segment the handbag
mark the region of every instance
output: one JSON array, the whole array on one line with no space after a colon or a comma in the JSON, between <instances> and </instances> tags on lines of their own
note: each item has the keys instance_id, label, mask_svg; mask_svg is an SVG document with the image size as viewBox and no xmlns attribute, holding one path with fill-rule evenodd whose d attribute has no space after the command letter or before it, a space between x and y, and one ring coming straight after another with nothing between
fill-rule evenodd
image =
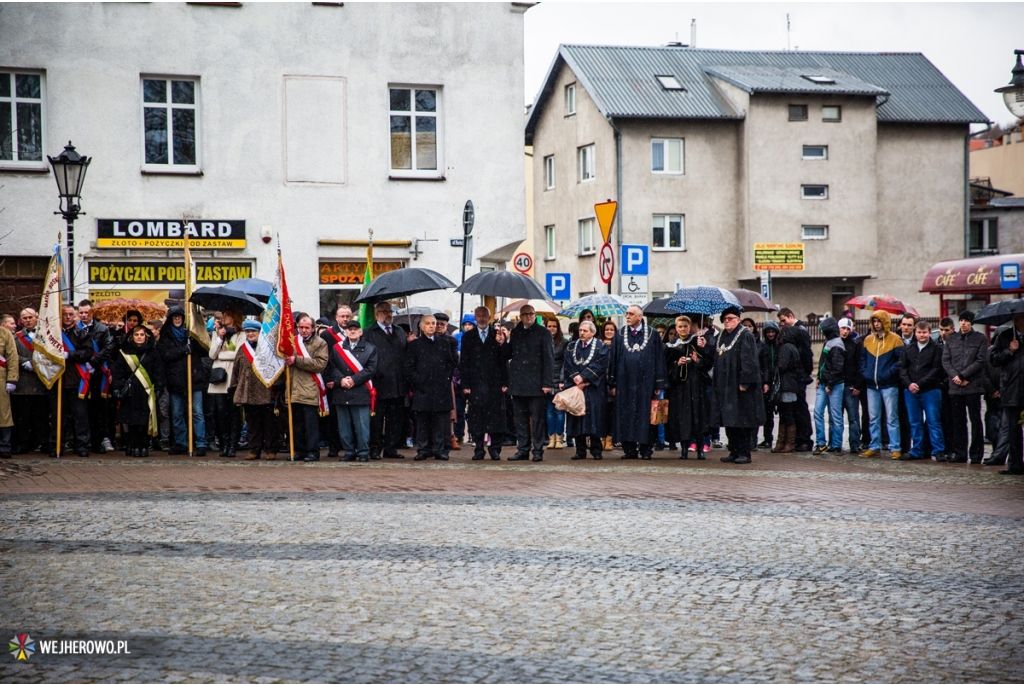
<instances>
[{"instance_id":1,"label":"handbag","mask_svg":"<svg viewBox=\"0 0 1024 685\"><path fill-rule=\"evenodd\" d=\"M210 377L210 384L219 384L227 382L227 373L225 369L220 367L216 367L211 370Z\"/></svg>"},{"instance_id":2,"label":"handbag","mask_svg":"<svg viewBox=\"0 0 1024 685\"><path fill-rule=\"evenodd\" d=\"M665 399L658 400L656 399L651 401L650 416L650 425L657 425L668 423L669 409L669 400Z\"/></svg>"},{"instance_id":3,"label":"handbag","mask_svg":"<svg viewBox=\"0 0 1024 685\"><path fill-rule=\"evenodd\" d=\"M556 394L553 399L554 407L560 411L564 411L574 416L584 416L586 412L585 399L584 392L575 385Z\"/></svg>"},{"instance_id":4,"label":"handbag","mask_svg":"<svg viewBox=\"0 0 1024 685\"><path fill-rule=\"evenodd\" d=\"M775 404L778 400L781 390L781 379L779 371L776 368L772 382L769 386L768 392L766 396L766 401L770 404Z\"/></svg>"}]
</instances>

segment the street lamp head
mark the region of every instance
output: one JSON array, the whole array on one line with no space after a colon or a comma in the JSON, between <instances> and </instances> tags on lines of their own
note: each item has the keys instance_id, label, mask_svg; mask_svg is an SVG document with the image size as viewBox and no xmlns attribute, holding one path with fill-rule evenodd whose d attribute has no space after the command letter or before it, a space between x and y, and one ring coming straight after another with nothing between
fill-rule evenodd
<instances>
[{"instance_id":1,"label":"street lamp head","mask_svg":"<svg viewBox=\"0 0 1024 685\"><path fill-rule=\"evenodd\" d=\"M57 184L60 198L67 201L68 205L78 204L74 201L80 197L87 169L92 159L79 155L70 141L58 157L46 156L53 169Z\"/></svg>"},{"instance_id":2,"label":"street lamp head","mask_svg":"<svg viewBox=\"0 0 1024 685\"><path fill-rule=\"evenodd\" d=\"M1015 50L1016 58L1016 64L1012 71L1012 77L1009 84L1000 88L995 89L994 91L1002 94L1007 108L1016 118L1024 118L1024 64L1022 64L1022 55L1024 55L1024 49Z\"/></svg>"}]
</instances>

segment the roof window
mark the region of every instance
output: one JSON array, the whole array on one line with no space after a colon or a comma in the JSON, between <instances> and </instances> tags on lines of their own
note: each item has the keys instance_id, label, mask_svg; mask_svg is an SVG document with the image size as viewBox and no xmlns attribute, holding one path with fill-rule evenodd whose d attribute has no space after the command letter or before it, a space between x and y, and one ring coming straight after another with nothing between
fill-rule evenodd
<instances>
[{"instance_id":1,"label":"roof window","mask_svg":"<svg viewBox=\"0 0 1024 685\"><path fill-rule=\"evenodd\" d=\"M821 85L835 85L836 82L834 78L829 77L820 75L801 75L802 78L816 84Z\"/></svg>"},{"instance_id":2,"label":"roof window","mask_svg":"<svg viewBox=\"0 0 1024 685\"><path fill-rule=\"evenodd\" d=\"M685 89L679 82L674 75L657 75L656 77L665 91L666 90L679 90L684 91Z\"/></svg>"}]
</instances>

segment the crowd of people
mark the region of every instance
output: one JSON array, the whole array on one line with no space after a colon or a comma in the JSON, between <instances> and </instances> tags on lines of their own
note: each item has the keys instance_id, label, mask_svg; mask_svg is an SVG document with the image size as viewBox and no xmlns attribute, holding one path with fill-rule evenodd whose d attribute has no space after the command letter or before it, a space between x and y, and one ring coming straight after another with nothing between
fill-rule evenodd
<instances>
[{"instance_id":1,"label":"crowd of people","mask_svg":"<svg viewBox=\"0 0 1024 685\"><path fill-rule=\"evenodd\" d=\"M422 315L414 326L396 324L390 302L375 305L375 322L364 330L348 305L338 305L333 321L295 313L296 354L283 361L292 370L267 388L252 366L262 324L228 308L209 317L210 348L191 340L182 307L170 307L164 320L146 321L135 310L111 327L93 319L90 300L61 310L66 366L63 381L48 391L33 369L33 341L39 316L30 308L0 321L0 458L40 450L52 456L72 451L80 457L122 449L133 457L146 457L151 449L204 456L213 448L226 458L276 459L282 451L295 460L319 461L322 447L344 462L404 458L399 449L415 447L415 460L447 460L452 450L472 445L474 460L500 460L503 447L515 448L508 461L543 461L545 450L575 448L573 460L598 459L618 445L624 459L651 459L656 450L678 451L678 457L704 459L725 428L728 463L750 464L754 450L843 454L845 432L849 450L866 458L889 458L1007 466L1001 473L1023 474L1021 417L1024 410L1024 315L996 331L992 341L973 327L973 312L941 320L938 334L912 316L899 317L897 334L888 313L873 312L868 333L858 337L852 318L825 318L818 324L825 340L815 365L810 333L788 308L760 327L737 308L727 308L717 316L680 315L670 325L651 326L638 306L628 308L623 327L585 310L563 331L558 317L539 318L531 304L521 307L518 322L494 322L486 306L466 315L452 334L447 314ZM583 403L567 414L556 397L574 387ZM57 444L57 392L61 395L62 445ZM806 396L814 384L813 418ZM984 456L986 431L994 451Z\"/></svg>"}]
</instances>

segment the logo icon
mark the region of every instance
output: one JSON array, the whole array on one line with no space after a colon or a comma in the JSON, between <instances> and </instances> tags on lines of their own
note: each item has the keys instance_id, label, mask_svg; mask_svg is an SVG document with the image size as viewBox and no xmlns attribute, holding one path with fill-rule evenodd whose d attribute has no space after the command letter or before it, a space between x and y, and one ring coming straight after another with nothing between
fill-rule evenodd
<instances>
[{"instance_id":1,"label":"logo icon","mask_svg":"<svg viewBox=\"0 0 1024 685\"><path fill-rule=\"evenodd\" d=\"M35 653L35 643L28 634L15 635L9 643L9 648L12 655L16 660L23 661L27 661L31 655Z\"/></svg>"}]
</instances>

